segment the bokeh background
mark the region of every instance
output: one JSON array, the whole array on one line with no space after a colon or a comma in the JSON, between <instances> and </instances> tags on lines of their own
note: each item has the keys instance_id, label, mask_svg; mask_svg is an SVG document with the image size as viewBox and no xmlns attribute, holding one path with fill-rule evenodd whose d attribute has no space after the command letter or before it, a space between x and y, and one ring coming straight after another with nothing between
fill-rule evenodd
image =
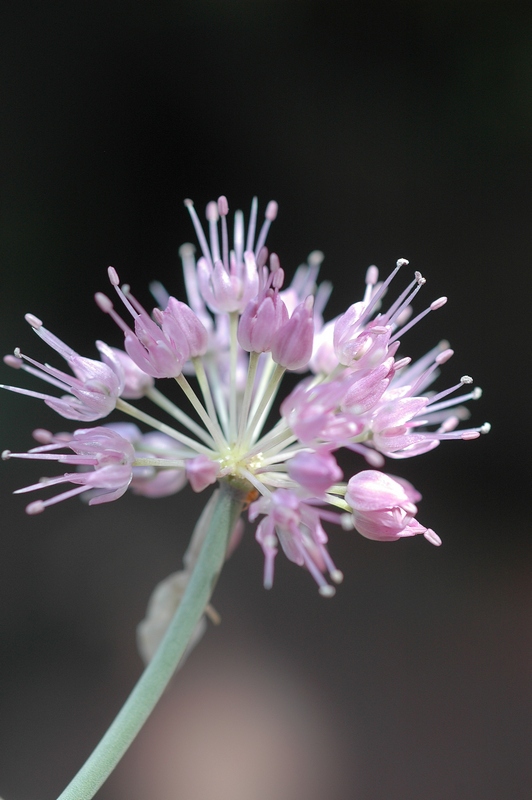
<instances>
[{"instance_id":1,"label":"bokeh background","mask_svg":"<svg viewBox=\"0 0 532 800\"><path fill-rule=\"evenodd\" d=\"M438 550L419 539L384 545L341 531L331 537L331 552L347 578L332 601L320 598L310 577L279 556L273 591L261 588L262 556L250 533L228 563L213 601L224 619L193 653L128 755L98 796L105 800L315 800L493 800L530 798L532 779L530 470L529 345L532 182L532 8L528 3L461 0L216 0L49 2L4 2L0 14L0 192L1 344L4 354L19 346L37 358L57 362L22 320L30 310L81 353L95 356L95 338L119 345L119 333L92 303L93 291L106 289L106 267L112 263L147 304L147 281L159 277L175 294L183 291L176 250L193 232L181 200L190 195L199 207L222 193L246 211L252 195L279 201L280 213L268 241L289 274L313 248L325 251L324 275L335 281L330 317L361 296L365 268L375 262L385 274L401 256L427 277L426 302L446 293L451 302L408 335L405 350L418 356L444 336L456 350L440 386L470 373L486 394L472 409L475 425L490 419L493 433L473 443L443 445L430 455L391 465L423 492L420 519L437 530L445 543ZM58 795L104 732L141 671L134 634L154 584L177 568L202 500L189 492L161 501L130 497L91 511L75 500L30 519L12 490L38 479L39 467L13 462L1 466L0 617L0 794L7 800L42 800ZM69 426L36 400L5 393L1 399L1 449L27 450L36 426L60 430ZM2 382L28 382L4 367Z\"/></svg>"}]
</instances>

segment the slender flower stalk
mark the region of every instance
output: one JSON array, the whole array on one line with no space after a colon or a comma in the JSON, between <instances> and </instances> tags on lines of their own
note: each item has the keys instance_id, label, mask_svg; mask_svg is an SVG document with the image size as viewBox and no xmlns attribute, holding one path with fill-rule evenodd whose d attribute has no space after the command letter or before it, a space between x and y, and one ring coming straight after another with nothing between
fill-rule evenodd
<instances>
[{"instance_id":1,"label":"slender flower stalk","mask_svg":"<svg viewBox=\"0 0 532 800\"><path fill-rule=\"evenodd\" d=\"M266 235L278 211L276 202L269 202L257 236L258 202L254 198L247 226L242 211L235 212L231 238L228 200L223 196L206 207L206 232L191 200L185 201L201 250L198 260L192 244L180 247L187 301L173 298L159 282L150 286L158 305L150 314L110 266L109 281L132 322L125 321L105 294L97 293L96 304L122 331L125 351L97 340L100 362L78 355L32 315L25 316L36 334L66 360L72 375L16 351L4 359L9 365L62 391L62 397L14 386L1 387L40 399L64 418L91 423L116 411L131 419L54 435L39 429L33 433L39 445L22 454L4 451L3 457L69 464L77 469L18 489L18 493L44 491L45 497L26 506L31 515L81 493L93 504L113 501L130 490L151 499L174 494L188 485L197 493L217 484L196 529L181 572L172 574L158 589L139 637L144 656L154 656L125 706L89 761L61 796L61 800L89 800L137 733L189 645L205 625L204 612L217 619L209 603L212 587L224 559L242 536L241 510L246 507L264 557L264 587L271 588L278 551L310 574L323 597L331 597L344 576L327 551L328 529L331 525L381 542L421 535L435 546L442 543L436 532L416 521L419 492L405 480L382 471L386 458L401 460L426 453L448 440L470 441L489 431L489 424L460 427L470 414L465 404L480 398L481 391L468 375L435 392L431 387L454 353L444 340L415 362L403 352L403 340L427 315L444 307L448 298L439 297L414 314L412 305L427 283L419 271L401 284L390 303L386 299L409 263L401 258L383 282L375 265L368 268L362 298L335 319L324 319L331 284L317 282L323 254L314 250L287 287L278 256L265 249ZM286 372L298 373L300 380L280 404L278 418L270 419ZM352 452L352 474L345 477L334 455L342 449ZM172 420L172 425L135 404L149 401ZM170 379L179 400L169 398L156 381ZM48 488L73 486L47 498Z\"/></svg>"},{"instance_id":2,"label":"slender flower stalk","mask_svg":"<svg viewBox=\"0 0 532 800\"><path fill-rule=\"evenodd\" d=\"M118 763L144 724L162 694L178 665L209 601L225 557L230 536L242 507L243 494L239 487L226 483L221 485L221 489L204 534L204 541L189 577L183 596L158 648L118 715L97 747L81 769L61 794L57 800L91 800Z\"/></svg>"}]
</instances>

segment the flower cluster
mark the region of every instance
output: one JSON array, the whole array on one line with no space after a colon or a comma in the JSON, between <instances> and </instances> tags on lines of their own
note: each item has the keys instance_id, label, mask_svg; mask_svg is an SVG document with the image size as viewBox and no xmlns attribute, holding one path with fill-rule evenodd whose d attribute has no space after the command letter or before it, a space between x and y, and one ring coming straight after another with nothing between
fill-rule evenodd
<instances>
[{"instance_id":1,"label":"flower cluster","mask_svg":"<svg viewBox=\"0 0 532 800\"><path fill-rule=\"evenodd\" d=\"M87 493L90 504L110 502L130 490L148 497L162 497L179 491L188 483L196 493L220 481L232 481L248 494L250 521L258 520L255 534L265 556L264 584L271 587L279 544L289 560L307 568L326 597L343 578L328 553L325 522L376 540L389 541L421 534L433 544L441 544L436 533L416 520L419 493L407 481L381 472L385 458L403 459L427 452L446 439L474 439L490 427L458 428L468 414L463 403L481 396L467 375L442 392L429 389L453 351L443 341L416 362L398 352L404 335L427 314L444 306L446 298L437 299L415 316L411 304L425 282L419 271L391 303L384 302L392 281L409 263L402 258L384 282L374 265L367 270L364 296L335 319L324 321L324 309L332 287L317 280L323 255L315 250L297 271L288 287L278 257L264 247L268 230L277 213L277 203L269 202L257 236L257 199L253 200L246 231L243 212L236 211L231 248L228 227L228 203L224 196L206 206L207 234L190 199L185 201L201 248L198 260L190 243L180 248L188 303L175 299L158 283L150 287L158 305L149 313L110 267L108 276L123 310L121 314L107 295L98 292L95 302L124 332L123 351L98 341L99 361L80 356L44 327L35 315L25 316L34 331L66 361L72 374L40 363L16 350L4 362L43 380L63 393L60 397L10 385L2 388L41 399L63 417L87 423L105 418L116 409L142 425L122 421L56 435L39 429L33 433L39 445L26 453L4 452L3 457L54 460L80 469L19 489L24 493L70 483L75 487L26 506L31 515L75 494ZM345 480L334 453L343 448L355 452L368 466ZM280 405L280 417L272 423L270 413L286 371L301 373L301 380ZM144 397L175 420L172 427L128 401ZM155 386L156 380L175 379L185 402L177 404ZM186 581L186 569L177 582Z\"/></svg>"}]
</instances>

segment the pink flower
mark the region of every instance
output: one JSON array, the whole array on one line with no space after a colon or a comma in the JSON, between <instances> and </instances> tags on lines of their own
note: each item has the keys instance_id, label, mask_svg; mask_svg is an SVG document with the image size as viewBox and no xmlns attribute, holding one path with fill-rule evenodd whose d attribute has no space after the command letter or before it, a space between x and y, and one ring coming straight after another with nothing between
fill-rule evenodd
<instances>
[{"instance_id":1,"label":"pink flower","mask_svg":"<svg viewBox=\"0 0 532 800\"><path fill-rule=\"evenodd\" d=\"M414 519L418 509L415 504L422 497L407 481L390 476L376 470L367 470L358 473L352 477L348 483L345 497L352 510L355 528L365 537L381 541L393 541L397 539L422 534L432 543L437 545L441 544L441 540L433 530L424 527Z\"/></svg>"},{"instance_id":2,"label":"pink flower","mask_svg":"<svg viewBox=\"0 0 532 800\"><path fill-rule=\"evenodd\" d=\"M448 360L454 354L451 349L436 347L418 362L406 368L399 377L394 377L373 414L371 422L372 440L374 447L385 455L397 459L410 457L433 450L444 439L472 440L489 431L490 426L486 424L473 428L454 430L464 412L464 407L458 404L481 397L481 390L476 388L466 394L449 399L457 390L473 382L469 376L463 376L457 384L433 396L415 396L416 391L424 390L433 381L437 368ZM429 425L441 423L436 430L419 430Z\"/></svg>"},{"instance_id":3,"label":"pink flower","mask_svg":"<svg viewBox=\"0 0 532 800\"><path fill-rule=\"evenodd\" d=\"M205 327L197 316L188 305L170 297L164 312L154 308L154 316L168 340L177 349L183 349L183 341L188 345L190 359L206 354L208 343L208 333Z\"/></svg>"},{"instance_id":4,"label":"pink flower","mask_svg":"<svg viewBox=\"0 0 532 800\"><path fill-rule=\"evenodd\" d=\"M190 348L185 336L181 330L178 334L174 329L175 338L171 338L151 319L146 311L130 293L126 295L119 285L119 279L115 269L110 267L108 271L110 280L124 304L134 318L134 331L126 324L116 312L111 301L103 293L97 293L95 297L97 303L101 310L110 315L125 334L124 345L128 354L139 368L147 374L155 378L169 378L179 376L190 354Z\"/></svg>"},{"instance_id":5,"label":"pink flower","mask_svg":"<svg viewBox=\"0 0 532 800\"><path fill-rule=\"evenodd\" d=\"M265 222L254 246L254 241L257 210L256 198L253 202L247 238L244 244L244 224L242 212L235 214L234 248L229 253L227 224L228 206L227 199L222 195L217 203L211 202L207 207L207 218L209 222L210 248L208 244L191 200L185 201L193 222L203 254L197 264L197 278L200 291L207 305L214 313L242 311L248 303L257 293L259 282L258 271L266 261L262 251L270 224L277 216L277 204L271 201L266 208ZM222 238L221 249L218 232L218 222L221 218Z\"/></svg>"},{"instance_id":6,"label":"pink flower","mask_svg":"<svg viewBox=\"0 0 532 800\"><path fill-rule=\"evenodd\" d=\"M274 361L283 367L290 370L297 370L307 366L312 354L314 327L312 310L313 306L313 296L308 296L305 301L297 306L289 320L276 331L271 347L272 357Z\"/></svg>"},{"instance_id":7,"label":"pink flower","mask_svg":"<svg viewBox=\"0 0 532 800\"><path fill-rule=\"evenodd\" d=\"M90 505L105 503L120 498L126 491L132 479L132 466L135 456L133 446L125 439L114 431L104 427L76 430L73 435L61 434L54 436L49 432L41 430L35 432L36 439L45 443L31 450L27 453L12 453L6 450L2 455L2 459L19 458L42 460L52 460L60 463L76 465L85 468L92 467L92 470L66 474L54 478L41 480L37 483L18 490L14 493L20 494L66 483L73 483L76 487L45 500L38 500L29 504L26 509L28 514L36 514L41 512L47 507L89 490L96 490L89 501ZM67 448L72 450L74 455L56 453L55 451Z\"/></svg>"},{"instance_id":8,"label":"pink flower","mask_svg":"<svg viewBox=\"0 0 532 800\"><path fill-rule=\"evenodd\" d=\"M335 566L325 546L328 540L321 523L321 512L298 497L294 491L279 489L267 498L262 498L250 505L249 517L252 522L261 514L266 514L257 527L256 538L263 549L265 557L264 584L265 588L271 588L273 581L273 565L279 540L287 558L297 564L306 567L318 585L320 593L324 596L332 596L335 592L334 587L327 583L323 573L328 572L333 582L340 583L343 579L343 575Z\"/></svg>"},{"instance_id":9,"label":"pink flower","mask_svg":"<svg viewBox=\"0 0 532 800\"><path fill-rule=\"evenodd\" d=\"M342 446L347 441L357 436L363 431L364 423L360 417L341 410L341 404L346 392L345 384L340 380L315 385L313 381L307 380L299 383L293 391L281 404L281 413L287 424L302 443L308 446L319 446L323 444L329 444L336 448Z\"/></svg>"},{"instance_id":10,"label":"pink flower","mask_svg":"<svg viewBox=\"0 0 532 800\"><path fill-rule=\"evenodd\" d=\"M238 340L241 347L248 352L262 353L271 350L273 341L276 334L288 321L289 317L287 309L279 293L279 289L282 285L284 275L283 271L279 266L277 257L272 253L272 271L264 282L265 284L255 299L251 300L245 308L240 319L238 330Z\"/></svg>"},{"instance_id":11,"label":"pink flower","mask_svg":"<svg viewBox=\"0 0 532 800\"><path fill-rule=\"evenodd\" d=\"M4 361L11 367L23 370L68 393L59 399L51 395L12 386L2 385L0 387L18 393L42 399L48 406L67 419L80 420L87 422L106 417L114 408L123 388L122 375L117 374L109 365L79 355L44 327L41 321L31 314L27 314L26 319L40 338L60 354L68 363L75 377L46 364L42 364L23 354L17 349L14 356L5 356Z\"/></svg>"},{"instance_id":12,"label":"pink flower","mask_svg":"<svg viewBox=\"0 0 532 800\"><path fill-rule=\"evenodd\" d=\"M301 451L288 461L287 472L291 479L315 496L321 496L334 484L340 482L343 478L343 473L333 455L326 451L319 450L314 452Z\"/></svg>"}]
</instances>

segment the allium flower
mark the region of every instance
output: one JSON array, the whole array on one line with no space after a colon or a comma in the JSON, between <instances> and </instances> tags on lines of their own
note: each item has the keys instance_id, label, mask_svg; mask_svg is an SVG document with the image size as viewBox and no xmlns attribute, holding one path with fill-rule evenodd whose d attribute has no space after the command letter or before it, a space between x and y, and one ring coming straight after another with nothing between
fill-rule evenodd
<instances>
[{"instance_id":1,"label":"allium flower","mask_svg":"<svg viewBox=\"0 0 532 800\"><path fill-rule=\"evenodd\" d=\"M50 407L66 418L75 420L92 421L105 417L115 408L116 402L124 387L124 376L122 370L118 369L116 363L106 364L81 356L44 327L42 322L32 314L26 314L26 320L41 339L47 343L67 361L75 377L61 371L46 364L42 364L23 354L16 348L14 356L8 355L3 359L7 365L33 375L60 389L70 393L60 398L13 386L1 385L0 387L18 393L42 399Z\"/></svg>"},{"instance_id":2,"label":"allium flower","mask_svg":"<svg viewBox=\"0 0 532 800\"><path fill-rule=\"evenodd\" d=\"M42 512L46 507L92 489L89 505L99 504L118 499L125 493L131 481L134 452L132 445L128 441L112 430L104 427L97 427L92 429L80 429L71 434L59 434L55 436L41 429L34 432L34 437L43 444L25 453L13 453L7 450L2 453L3 460L11 458L29 458L39 460L47 460L91 469L81 472L67 473L58 477L41 479L38 483L16 490L16 494L26 493L65 483L73 483L77 487L45 500L38 500L29 504L26 509L28 514L36 514ZM61 449L70 449L75 455L53 452Z\"/></svg>"},{"instance_id":3,"label":"allium flower","mask_svg":"<svg viewBox=\"0 0 532 800\"><path fill-rule=\"evenodd\" d=\"M357 531L368 538L383 541L391 541L401 538L423 534L427 540L436 545L441 545L441 540L433 530L424 527L414 519L418 509L414 503L421 499L421 495L407 481L372 470L367 470L354 475L347 484L346 500L352 508L354 524Z\"/></svg>"},{"instance_id":4,"label":"allium flower","mask_svg":"<svg viewBox=\"0 0 532 800\"><path fill-rule=\"evenodd\" d=\"M438 298L413 317L410 306L426 281L418 271L388 304L387 294L409 262L402 258L383 283L375 266L368 268L364 295L335 320L324 320L324 309L331 290L329 283L316 284L323 254L314 250L286 288L279 258L265 249L266 234L278 211L275 203L268 204L263 225L256 238L258 205L254 198L246 231L243 212L236 211L232 244L228 233L228 202L223 196L207 206L208 235L204 231L191 200L186 202L202 251L197 263L192 244L180 248L188 302L171 297L159 283L151 286L159 305L150 315L110 267L109 280L133 320L131 328L115 310L111 300L99 292L96 303L123 331L125 352L98 342L102 363L82 358L42 327L37 317L27 317L37 333L67 360L75 378L17 353L6 361L68 392L67 397L57 398L14 387L5 388L41 398L64 417L88 421L102 418L116 408L152 432L124 422L68 434L36 433L41 445L24 454L4 453L5 457L52 460L84 469L26 487L23 492L71 482L76 488L27 506L30 514L90 488L92 504L117 499L128 489L151 498L174 494L188 483L197 493L218 482L229 484L247 496L249 520L257 522L256 538L265 553L264 585L271 587L278 550L310 573L324 596L330 596L343 576L328 554L326 524L357 531L368 538L389 541L419 534L439 545L439 536L416 521L418 493L408 482L380 471L386 457L401 459L425 453L446 439L470 440L489 430L488 425L459 429L459 423L469 415L463 404L480 396L478 387L461 394L457 390L472 383L468 376L436 394L430 387L453 352L444 341L415 362L400 352L403 338L425 315L442 307L447 298ZM154 600L148 629L156 637L143 646L148 658L187 584L190 564L164 584ZM345 478L333 454L344 447L371 466ZM280 404L280 418L269 420L285 371L302 373L300 381ZM154 379L174 378L183 394L178 405L154 386ZM176 421L174 427L127 401L145 397ZM59 449L70 449L75 455L58 454Z\"/></svg>"}]
</instances>

